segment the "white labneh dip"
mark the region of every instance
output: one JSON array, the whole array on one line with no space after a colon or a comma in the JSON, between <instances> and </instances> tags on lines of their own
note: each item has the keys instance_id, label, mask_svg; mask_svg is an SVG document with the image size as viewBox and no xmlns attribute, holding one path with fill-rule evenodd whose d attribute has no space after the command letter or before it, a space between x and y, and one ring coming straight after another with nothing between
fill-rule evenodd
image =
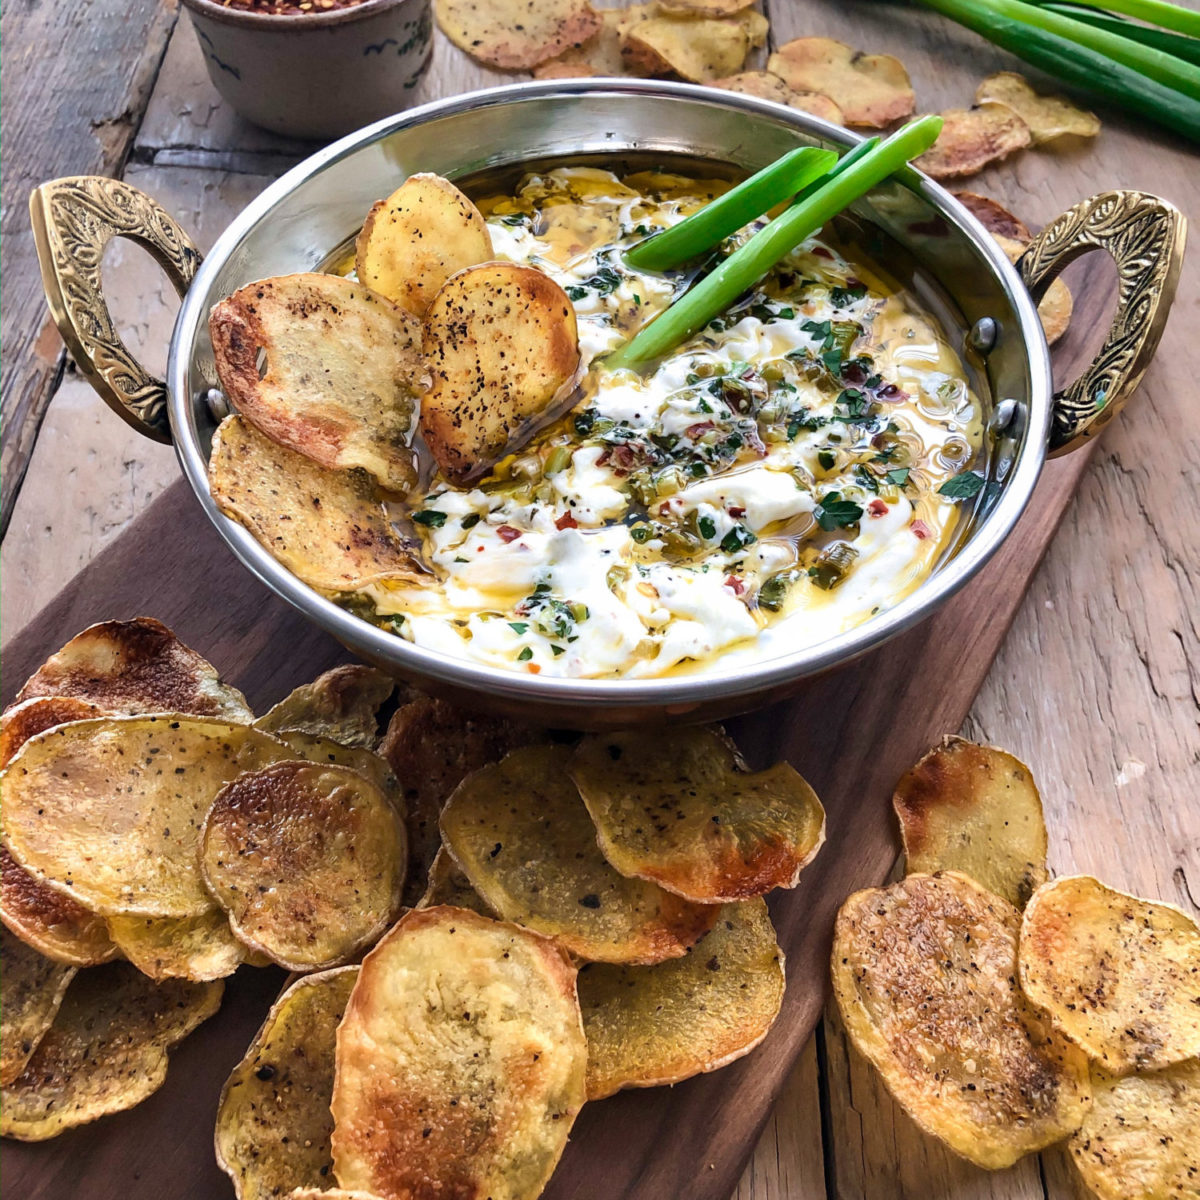
<instances>
[{"instance_id":1,"label":"white labneh dip","mask_svg":"<svg viewBox=\"0 0 1200 1200\"><path fill-rule=\"evenodd\" d=\"M767 658L830 638L897 604L926 578L950 542L961 505L937 489L975 460L982 440L981 408L958 355L913 297L855 254L851 260L829 240L807 239L750 294L665 359L643 371L605 369L603 358L686 289L694 272L640 273L624 265L622 250L692 212L729 186L723 181L573 168L527 177L515 194L482 201L497 257L538 267L564 286L576 309L585 375L574 407L474 485L455 487L436 475L405 506L428 574L421 582L377 584L365 589L379 624L436 653L548 676L645 678ZM753 231L747 229L720 249L724 253Z\"/></svg>"}]
</instances>

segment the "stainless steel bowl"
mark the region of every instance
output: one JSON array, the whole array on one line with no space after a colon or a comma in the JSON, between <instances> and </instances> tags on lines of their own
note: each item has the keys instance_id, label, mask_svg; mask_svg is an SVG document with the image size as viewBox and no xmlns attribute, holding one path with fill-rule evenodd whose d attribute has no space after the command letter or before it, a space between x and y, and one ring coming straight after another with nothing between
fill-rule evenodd
<instances>
[{"instance_id":1,"label":"stainless steel bowl","mask_svg":"<svg viewBox=\"0 0 1200 1200\"><path fill-rule=\"evenodd\" d=\"M357 229L370 205L415 171L434 171L459 181L482 172L597 155L671 161L698 158L752 172L798 144L847 148L858 136L806 114L745 96L677 83L591 80L517 84L434 103L380 122L336 142L287 173L239 214L204 262L179 227L150 199L118 181L88 178L53 181L34 192L32 209L50 305L81 370L122 416L151 436L170 441L203 510L244 565L274 591L364 659L442 694L567 726L598 727L671 717L711 719L760 706L793 691L804 678L849 661L924 619L976 573L1010 532L1028 502L1047 454L1077 444L1111 418L1136 384L1155 347L1175 287L1185 222L1169 204L1143 193L1109 192L1085 201L1045 228L1014 270L991 236L947 192L915 170L878 188L852 207L854 218L915 259L947 317L974 349L988 395L992 489L964 527L956 549L912 595L846 634L751 665L728 669L718 660L698 673L645 680L554 679L501 670L420 649L363 621L296 580L241 526L219 512L208 491L206 459L221 409L206 319L213 304L247 282L273 275L318 269ZM1053 392L1047 349L1033 300L1072 258L1097 246L1117 259L1121 288L1113 329L1097 360L1066 393ZM102 297L98 261L111 236L128 236L144 245L171 274L185 298L173 332L166 385L148 374L120 343Z\"/></svg>"}]
</instances>

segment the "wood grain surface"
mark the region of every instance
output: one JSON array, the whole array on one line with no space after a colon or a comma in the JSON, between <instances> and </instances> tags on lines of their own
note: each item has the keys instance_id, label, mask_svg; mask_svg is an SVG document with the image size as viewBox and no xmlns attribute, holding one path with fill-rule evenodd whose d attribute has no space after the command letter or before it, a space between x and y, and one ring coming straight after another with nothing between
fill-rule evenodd
<instances>
[{"instance_id":1,"label":"wood grain surface","mask_svg":"<svg viewBox=\"0 0 1200 1200\"><path fill-rule=\"evenodd\" d=\"M1185 268L1173 321L1137 402L1106 434L1082 479L1067 481L1082 464L1070 458L1051 467L1064 483L1036 502L1065 510L1065 520L972 707L964 732L1009 747L1034 767L1046 804L1054 868L1094 870L1116 885L1173 900L1195 914L1200 893L1200 574L1195 377L1200 367L1193 330L1200 313L1200 278L1194 249ZM738 1200L990 1197L1019 1200L1076 1195L1072 1169L1058 1150L993 1175L972 1169L916 1130L846 1043L835 1021L825 1020L786 1079L774 1062L784 1052L770 1043L751 1058L784 1087L736 1191ZM26 432L20 468L34 455L0 554L6 694L21 682L11 638L85 562L120 536L177 474L170 451L133 438L68 371L36 441ZM251 129L223 107L208 83L189 27L177 27L134 147L131 177L165 202L206 245L250 196L304 151ZM140 1109L38 1151L41 1172L30 1173L5 1146L5 1196L100 1196L98 1179L125 1197L144 1167L219 1190L210 1162L188 1142L178 1105L215 1088L238 1052L215 1054L198 1038L180 1048L165 1091ZM1169 197L1192 216L1200 215L1199 160L1182 145L1102 110L1106 128L1097 143L1027 152L965 185L998 197L1033 224L1045 221L1086 194L1114 185L1142 187ZM867 50L889 50L908 64L922 110L968 103L977 80L994 68L1025 69L953 25L908 8L865 0L777 0L769 6L773 43L805 33L839 36ZM661 1196L709 1195L705 1144L726 1149L746 1128L715 1101L698 1116L655 1133L667 1162L648 1175ZM262 679L267 703L290 681L291 656L254 648L265 621L271 646L290 645L291 630L270 625L265 606L237 619L212 602L182 632L204 650L232 643L244 669ZM164 286L148 260L132 251L111 272L124 332L139 351L165 346ZM952 697L978 681L969 664L979 642L914 647L916 667L942 705L940 734L959 724ZM883 671L853 685L842 701L913 744L913 755L925 745L893 677ZM510 79L476 66L439 38L421 99ZM849 870L886 872L895 851L885 820L869 830L850 822L823 852L854 854ZM244 972L218 1020L246 1040L273 985L260 974ZM811 775L813 754L876 755L839 740L820 711L794 746L795 762ZM68 606L43 614L59 642L98 612L76 588ZM626 1150L618 1145L578 1196L614 1196ZM168 542L206 536L197 511L186 512ZM1098 340L1102 319L1094 312L1076 319L1075 341ZM5 24L5 105L12 101L14 37ZM35 177L90 169L81 159L39 172L36 156L26 168ZM892 780L878 770L872 811L880 819ZM781 724L773 739L755 739L762 755L797 733ZM735 1078L724 1072L698 1084L720 1094ZM1001 571L1000 586L1019 597L1024 578ZM5 193L5 232L24 218ZM7 238L4 251L6 321L12 275ZM6 375L23 362L6 343ZM984 640L1001 635L994 618L984 622Z\"/></svg>"}]
</instances>

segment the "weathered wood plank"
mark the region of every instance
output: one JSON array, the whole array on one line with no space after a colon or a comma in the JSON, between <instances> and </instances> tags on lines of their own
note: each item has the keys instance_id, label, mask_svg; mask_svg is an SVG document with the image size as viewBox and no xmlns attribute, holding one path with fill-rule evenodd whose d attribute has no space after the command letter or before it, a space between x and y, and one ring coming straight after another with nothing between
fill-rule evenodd
<instances>
[{"instance_id":1,"label":"weathered wood plank","mask_svg":"<svg viewBox=\"0 0 1200 1200\"><path fill-rule=\"evenodd\" d=\"M0 106L5 146L0 237L2 243L0 337L4 346L4 366L0 392L0 536L7 526L60 368L61 344L45 309L26 204L29 191L41 181L69 174L111 174L122 164L140 119L176 15L176 0L83 0L65 5L39 0L11 0L0 15L0 41L3 45L4 86Z\"/></svg>"}]
</instances>

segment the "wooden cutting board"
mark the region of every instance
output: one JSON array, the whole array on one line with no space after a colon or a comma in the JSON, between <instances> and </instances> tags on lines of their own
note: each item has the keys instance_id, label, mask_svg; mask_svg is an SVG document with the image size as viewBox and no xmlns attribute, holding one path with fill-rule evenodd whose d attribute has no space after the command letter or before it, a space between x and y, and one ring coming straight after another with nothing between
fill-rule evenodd
<instances>
[{"instance_id":1,"label":"wooden cutting board","mask_svg":"<svg viewBox=\"0 0 1200 1200\"><path fill-rule=\"evenodd\" d=\"M982 574L929 621L841 670L811 681L795 699L731 723L731 731L755 767L786 757L810 780L828 812L828 841L795 890L772 896L771 908L787 959L787 993L779 1020L762 1047L730 1068L668 1088L627 1092L585 1108L545 1197L555 1200L727 1200L799 1052L820 1018L827 987L827 960L834 913L848 893L884 880L898 853L889 798L897 777L943 734L959 729L1084 469L1086 452L1049 464L1024 518ZM344 649L277 599L240 567L179 481L4 647L0 680L5 704L43 660L69 637L94 621L145 614L160 618L203 654L262 711L291 688L348 657ZM4 1144L4 1195L15 1200L229 1200L232 1190L213 1159L211 1130L222 1081L244 1051L284 978L282 971L244 968L228 982L222 1011L174 1052L166 1085L143 1105L39 1145ZM1100 327L1106 308L1101 288L1081 288L1072 331ZM1081 356L1083 335L1069 335L1060 357L1065 378Z\"/></svg>"}]
</instances>

